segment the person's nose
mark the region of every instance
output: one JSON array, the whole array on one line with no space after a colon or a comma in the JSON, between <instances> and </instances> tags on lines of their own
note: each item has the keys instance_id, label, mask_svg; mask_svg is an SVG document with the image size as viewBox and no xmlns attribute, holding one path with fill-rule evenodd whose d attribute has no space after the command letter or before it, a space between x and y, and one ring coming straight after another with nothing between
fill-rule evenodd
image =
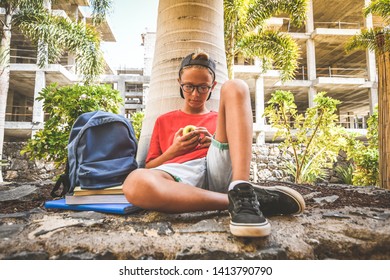
<instances>
[{"instance_id":1,"label":"person's nose","mask_svg":"<svg viewBox=\"0 0 390 280\"><path fill-rule=\"evenodd\" d=\"M193 94L197 96L200 96L201 95L199 91L198 92L198 87L194 87L194 89L192 93Z\"/></svg>"}]
</instances>

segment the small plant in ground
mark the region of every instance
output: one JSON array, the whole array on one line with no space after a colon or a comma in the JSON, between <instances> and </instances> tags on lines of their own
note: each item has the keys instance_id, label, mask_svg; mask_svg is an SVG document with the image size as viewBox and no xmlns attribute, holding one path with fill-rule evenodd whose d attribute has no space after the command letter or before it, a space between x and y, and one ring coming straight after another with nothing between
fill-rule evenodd
<instances>
[{"instance_id":1,"label":"small plant in ground","mask_svg":"<svg viewBox=\"0 0 390 280\"><path fill-rule=\"evenodd\" d=\"M337 158L341 146L343 146L345 141L343 135L345 130L337 124L338 117L335 113L336 107L341 102L325 95L325 91L317 94L314 100L315 106L307 109L305 115L298 113L293 94L289 91L278 90L274 92L265 110L265 116L268 117L272 127L277 129L275 137L281 137L283 140L280 147L286 151L292 148L294 162L291 164L286 164L286 171L295 178L295 183L313 183L326 177L326 168L330 168Z\"/></svg>"},{"instance_id":2,"label":"small plant in ground","mask_svg":"<svg viewBox=\"0 0 390 280\"><path fill-rule=\"evenodd\" d=\"M139 111L131 114L131 117L132 125L134 129L137 140L139 140L140 135L142 127L142 123L145 116L144 112L143 111Z\"/></svg>"},{"instance_id":3,"label":"small plant in ground","mask_svg":"<svg viewBox=\"0 0 390 280\"><path fill-rule=\"evenodd\" d=\"M335 167L335 171L337 175L341 180L344 184L352 185L353 183L353 178L354 168L352 164L345 166L337 166Z\"/></svg>"},{"instance_id":4,"label":"small plant in ground","mask_svg":"<svg viewBox=\"0 0 390 280\"><path fill-rule=\"evenodd\" d=\"M71 129L77 117L84 113L98 110L119 113L119 106L123 101L120 95L119 91L113 89L108 86L94 85L85 86L81 85L77 85L61 87L55 84L51 84L40 92L40 96L36 100L43 100L43 109L48 115L48 119L45 121L43 129L37 131L20 153L28 155L30 159L42 159L54 162L57 168L67 161L67 145Z\"/></svg>"},{"instance_id":5,"label":"small plant in ground","mask_svg":"<svg viewBox=\"0 0 390 280\"><path fill-rule=\"evenodd\" d=\"M0 166L7 166L11 163L9 161L5 159L1 159L0 162Z\"/></svg>"},{"instance_id":6,"label":"small plant in ground","mask_svg":"<svg viewBox=\"0 0 390 280\"><path fill-rule=\"evenodd\" d=\"M367 122L368 126L367 133L367 143L356 139L355 135L351 134L348 138L348 141L345 149L349 158L353 160L355 168L353 175L352 184L359 186L373 186L371 185L379 186L379 154L378 127L378 113L377 108Z\"/></svg>"}]
</instances>

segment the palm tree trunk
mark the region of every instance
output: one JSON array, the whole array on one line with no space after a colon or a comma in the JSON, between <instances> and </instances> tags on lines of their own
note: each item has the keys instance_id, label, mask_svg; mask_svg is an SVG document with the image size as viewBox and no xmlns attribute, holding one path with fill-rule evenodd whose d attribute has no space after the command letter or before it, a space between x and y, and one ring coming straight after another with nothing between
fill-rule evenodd
<instances>
[{"instance_id":1,"label":"palm tree trunk","mask_svg":"<svg viewBox=\"0 0 390 280\"><path fill-rule=\"evenodd\" d=\"M227 64L228 78L230 79L234 79L234 53L232 52L230 52L226 54L227 58Z\"/></svg>"},{"instance_id":2,"label":"palm tree trunk","mask_svg":"<svg viewBox=\"0 0 390 280\"><path fill-rule=\"evenodd\" d=\"M230 79L234 79L234 65L235 51L234 47L235 41L233 27L230 29L232 29L229 36L229 41L228 39L226 44L228 44L229 45L227 49L226 55L227 59L227 64L228 78Z\"/></svg>"},{"instance_id":3,"label":"palm tree trunk","mask_svg":"<svg viewBox=\"0 0 390 280\"><path fill-rule=\"evenodd\" d=\"M6 113L7 99L9 86L10 74L10 51L9 53L11 42L11 23L12 15L7 13L6 12L4 21L3 32L0 45L0 49L4 51L5 56L2 65L0 65L0 159L2 159L3 147L4 141L5 119ZM3 178L2 174L1 165L0 166L0 182L3 182Z\"/></svg>"},{"instance_id":4,"label":"palm tree trunk","mask_svg":"<svg viewBox=\"0 0 390 280\"><path fill-rule=\"evenodd\" d=\"M150 89L146 105L145 117L142 128L137 157L140 166L144 165L145 158L148 150L150 139L156 118L163 113L180 108L183 102L179 94L179 86L177 82L179 67L182 58L199 48L204 50L209 53L212 58L216 60L217 68L216 79L218 84L208 104L208 108L214 110L218 110L218 105L220 86L227 78L226 59L224 45L223 0L210 1L196 0L192 1L184 0L159 0L155 51L152 69Z\"/></svg>"},{"instance_id":5,"label":"palm tree trunk","mask_svg":"<svg viewBox=\"0 0 390 280\"><path fill-rule=\"evenodd\" d=\"M378 125L379 147L379 185L383 188L390 189L390 99L390 81L389 83L390 75L390 54L389 50L379 54L378 61L378 91L379 95L378 110Z\"/></svg>"}]
</instances>

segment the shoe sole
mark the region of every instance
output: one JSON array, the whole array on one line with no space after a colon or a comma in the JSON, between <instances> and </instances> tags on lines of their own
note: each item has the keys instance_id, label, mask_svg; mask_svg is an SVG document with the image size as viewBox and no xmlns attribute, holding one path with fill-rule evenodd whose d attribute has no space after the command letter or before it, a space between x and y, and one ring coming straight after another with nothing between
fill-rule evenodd
<instances>
[{"instance_id":1,"label":"shoe sole","mask_svg":"<svg viewBox=\"0 0 390 280\"><path fill-rule=\"evenodd\" d=\"M231 222L230 223L230 230L233 235L243 237L264 237L270 235L271 231L271 227L268 221L265 222L260 224L242 224Z\"/></svg>"},{"instance_id":2,"label":"shoe sole","mask_svg":"<svg viewBox=\"0 0 390 280\"><path fill-rule=\"evenodd\" d=\"M299 206L299 210L293 213L280 213L283 214L295 215L299 214L303 213L303 212L305 208L305 202L303 196L298 192L291 188L283 186L265 187L256 185L252 185L255 190L257 188L269 191L278 193L282 193L288 196L294 200L297 204Z\"/></svg>"}]
</instances>

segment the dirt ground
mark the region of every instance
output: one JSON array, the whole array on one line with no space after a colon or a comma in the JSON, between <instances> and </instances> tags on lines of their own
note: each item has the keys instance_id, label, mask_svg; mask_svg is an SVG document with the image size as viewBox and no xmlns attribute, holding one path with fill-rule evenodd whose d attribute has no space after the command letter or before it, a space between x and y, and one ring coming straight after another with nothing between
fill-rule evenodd
<instances>
[{"instance_id":1,"label":"dirt ground","mask_svg":"<svg viewBox=\"0 0 390 280\"><path fill-rule=\"evenodd\" d=\"M264 181L258 184L271 186L274 185L284 185L293 188L302 194L306 199L306 205L307 211L314 208L331 209L337 209L345 206L362 207L368 207L377 209L390 208L390 191L386 191L382 189L370 187L365 188L334 184L332 185L301 185L285 182ZM54 184L45 182L37 185L37 190L34 194L29 196L24 199L17 202L13 201L0 202L0 213L6 214L29 211L35 208L40 208L44 209L44 202L48 200L52 200L50 193ZM330 203L316 203L311 196L318 198L325 197L334 196L338 196L338 199ZM13 187L11 183L7 188ZM49 210L52 211L59 211L57 210Z\"/></svg>"}]
</instances>

